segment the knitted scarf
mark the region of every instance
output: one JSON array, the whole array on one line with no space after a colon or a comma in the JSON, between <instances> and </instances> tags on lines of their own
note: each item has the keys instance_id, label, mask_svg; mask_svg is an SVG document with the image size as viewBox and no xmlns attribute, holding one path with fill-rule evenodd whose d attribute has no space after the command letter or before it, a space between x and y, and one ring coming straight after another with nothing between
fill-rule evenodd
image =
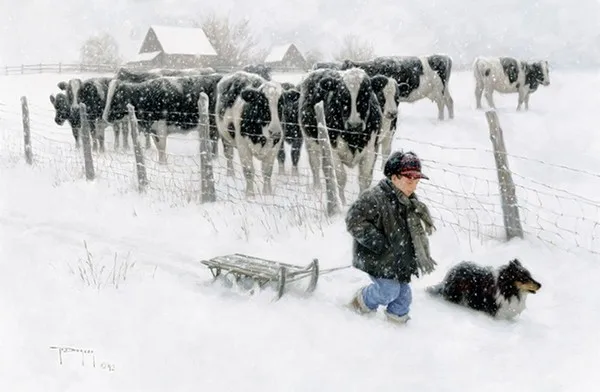
<instances>
[{"instance_id":1,"label":"knitted scarf","mask_svg":"<svg viewBox=\"0 0 600 392\"><path fill-rule=\"evenodd\" d=\"M437 264L432 258L430 254L430 249L428 235L431 235L436 228L435 227L431 216L428 207L423 203L417 199L416 195L410 198L394 187L393 188L401 204L405 205L407 212L407 224L414 246L417 264L418 269L424 274L428 274L432 272Z\"/></svg>"}]
</instances>

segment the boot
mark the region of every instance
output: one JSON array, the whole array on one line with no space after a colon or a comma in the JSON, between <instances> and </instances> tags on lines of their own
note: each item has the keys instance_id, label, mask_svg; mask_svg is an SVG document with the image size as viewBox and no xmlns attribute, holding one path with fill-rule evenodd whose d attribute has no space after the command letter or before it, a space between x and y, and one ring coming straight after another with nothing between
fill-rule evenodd
<instances>
[{"instance_id":1,"label":"boot","mask_svg":"<svg viewBox=\"0 0 600 392\"><path fill-rule=\"evenodd\" d=\"M362 288L357 291L349 304L350 309L359 314L370 314L375 313L375 310L368 308L364 302L363 295L363 288Z\"/></svg>"},{"instance_id":2,"label":"boot","mask_svg":"<svg viewBox=\"0 0 600 392\"><path fill-rule=\"evenodd\" d=\"M400 316L390 313L387 310L385 311L386 319L392 323L399 325L405 325L410 319L409 315L408 314L401 316Z\"/></svg>"}]
</instances>

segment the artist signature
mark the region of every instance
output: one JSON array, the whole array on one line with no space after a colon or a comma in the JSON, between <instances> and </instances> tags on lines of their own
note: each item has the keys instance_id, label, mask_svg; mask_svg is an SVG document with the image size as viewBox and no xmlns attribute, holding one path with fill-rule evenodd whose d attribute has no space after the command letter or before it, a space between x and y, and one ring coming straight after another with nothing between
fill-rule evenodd
<instances>
[{"instance_id":1,"label":"artist signature","mask_svg":"<svg viewBox=\"0 0 600 392\"><path fill-rule=\"evenodd\" d=\"M79 353L81 356L81 365L85 366L86 359L91 357L91 361L92 367L96 368L96 359L94 351L95 350L78 348L59 346L50 346L50 350L57 350L59 363L61 365L63 365L63 354L70 353ZM115 371L115 365L107 362L103 362L100 364L100 368L111 372Z\"/></svg>"}]
</instances>

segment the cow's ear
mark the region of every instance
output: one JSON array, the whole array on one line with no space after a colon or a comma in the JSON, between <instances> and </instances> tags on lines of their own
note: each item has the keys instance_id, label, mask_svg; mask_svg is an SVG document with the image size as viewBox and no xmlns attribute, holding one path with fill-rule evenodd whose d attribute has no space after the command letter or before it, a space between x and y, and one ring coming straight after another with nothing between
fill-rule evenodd
<instances>
[{"instance_id":1,"label":"cow's ear","mask_svg":"<svg viewBox=\"0 0 600 392\"><path fill-rule=\"evenodd\" d=\"M62 81L57 84L58 88L64 91L66 90L68 85L67 86L67 82L63 81Z\"/></svg>"},{"instance_id":2,"label":"cow's ear","mask_svg":"<svg viewBox=\"0 0 600 392\"><path fill-rule=\"evenodd\" d=\"M371 78L370 79L372 87L372 88L375 92L379 92L383 90L387 84L388 82L388 78L382 75L377 75Z\"/></svg>"},{"instance_id":3,"label":"cow's ear","mask_svg":"<svg viewBox=\"0 0 600 392\"><path fill-rule=\"evenodd\" d=\"M338 79L330 78L332 77L328 77L323 79L322 79L319 84L320 88L325 91L333 91L337 89L340 83Z\"/></svg>"},{"instance_id":4,"label":"cow's ear","mask_svg":"<svg viewBox=\"0 0 600 392\"><path fill-rule=\"evenodd\" d=\"M54 95L50 95L50 101L54 106L55 104L56 99L55 99Z\"/></svg>"},{"instance_id":5,"label":"cow's ear","mask_svg":"<svg viewBox=\"0 0 600 392\"><path fill-rule=\"evenodd\" d=\"M245 101L250 103L251 102L255 102L259 100L260 100L260 93L259 91L255 89L247 88L248 89L244 89L241 93L241 98Z\"/></svg>"},{"instance_id":6,"label":"cow's ear","mask_svg":"<svg viewBox=\"0 0 600 392\"><path fill-rule=\"evenodd\" d=\"M348 69L356 67L355 63L352 61L348 59L347 59L343 61L341 66L341 70L348 70Z\"/></svg>"}]
</instances>

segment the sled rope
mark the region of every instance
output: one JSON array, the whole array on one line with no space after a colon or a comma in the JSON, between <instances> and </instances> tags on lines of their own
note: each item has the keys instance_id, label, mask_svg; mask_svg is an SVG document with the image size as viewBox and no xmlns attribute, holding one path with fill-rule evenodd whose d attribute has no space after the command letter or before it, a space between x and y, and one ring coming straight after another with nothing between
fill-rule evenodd
<instances>
[{"instance_id":1,"label":"sled rope","mask_svg":"<svg viewBox=\"0 0 600 392\"><path fill-rule=\"evenodd\" d=\"M336 268L322 269L320 270L319 275L327 274L333 272L340 270L341 270L353 267L350 265L345 265L347 266L335 267Z\"/></svg>"}]
</instances>

